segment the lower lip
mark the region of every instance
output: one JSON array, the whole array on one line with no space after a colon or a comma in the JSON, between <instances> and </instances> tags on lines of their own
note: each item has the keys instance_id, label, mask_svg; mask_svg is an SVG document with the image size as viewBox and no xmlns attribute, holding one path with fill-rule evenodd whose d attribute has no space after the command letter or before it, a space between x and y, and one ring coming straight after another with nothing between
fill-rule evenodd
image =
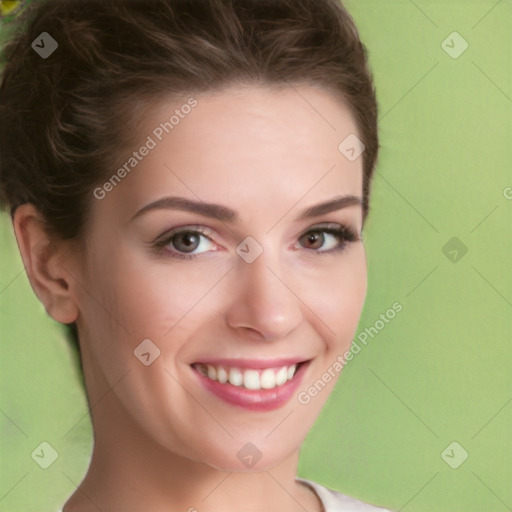
<instances>
[{"instance_id":1,"label":"lower lip","mask_svg":"<svg viewBox=\"0 0 512 512\"><path fill-rule=\"evenodd\" d=\"M193 370L198 377L202 385L209 391L221 399L230 404L250 410L261 411L268 411L280 408L287 402L297 389L301 382L308 363L302 363L298 369L292 379L283 384L272 389L252 390L247 389L241 386L235 386L228 383L221 383L210 379L194 369Z\"/></svg>"}]
</instances>

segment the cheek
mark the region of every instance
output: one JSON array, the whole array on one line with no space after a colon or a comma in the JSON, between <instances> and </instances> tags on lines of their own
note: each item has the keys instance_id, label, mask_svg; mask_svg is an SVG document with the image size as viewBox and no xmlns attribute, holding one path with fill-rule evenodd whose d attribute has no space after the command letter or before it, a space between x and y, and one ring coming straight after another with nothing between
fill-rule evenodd
<instances>
[{"instance_id":1,"label":"cheek","mask_svg":"<svg viewBox=\"0 0 512 512\"><path fill-rule=\"evenodd\" d=\"M121 293L120 304L125 320L131 331L139 336L147 337L151 334L158 338L167 338L169 333L187 325L190 318L194 318L194 325L199 325L204 318L203 310L210 308L216 285L229 268L217 267L209 263L201 264L186 262L166 262L165 260L149 262L142 259L127 262L127 272L133 276L131 280L124 280L121 275L117 277L118 287Z\"/></svg>"},{"instance_id":2,"label":"cheek","mask_svg":"<svg viewBox=\"0 0 512 512\"><path fill-rule=\"evenodd\" d=\"M367 288L367 268L364 247L361 243L351 247L349 251L341 256L324 274L317 287L312 287L310 282L304 285L310 287L308 303L318 318L317 325L320 321L323 325L322 331L326 333L325 339L330 351L343 352L350 344L356 331L365 300Z\"/></svg>"},{"instance_id":3,"label":"cheek","mask_svg":"<svg viewBox=\"0 0 512 512\"><path fill-rule=\"evenodd\" d=\"M92 349L99 358L115 362L114 366L130 366L134 360L133 353L143 340L150 339L161 349L162 360L172 367L176 358L186 349L187 342L203 324L213 321L220 304L216 285L230 269L224 264L215 265L210 262L202 264L155 259L130 247L114 252L112 245L109 250L104 250L90 258L91 275L88 280L91 284L90 291L83 292L80 299L84 325L88 331Z\"/></svg>"}]
</instances>

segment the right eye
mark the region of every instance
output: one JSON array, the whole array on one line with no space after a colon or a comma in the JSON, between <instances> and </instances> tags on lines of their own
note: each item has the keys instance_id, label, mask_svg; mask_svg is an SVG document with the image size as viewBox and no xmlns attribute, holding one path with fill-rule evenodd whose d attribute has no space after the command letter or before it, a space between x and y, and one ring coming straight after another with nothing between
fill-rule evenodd
<instances>
[{"instance_id":1,"label":"right eye","mask_svg":"<svg viewBox=\"0 0 512 512\"><path fill-rule=\"evenodd\" d=\"M211 248L215 242L206 234L211 232L208 228L202 227L186 227L182 228L177 228L168 232L163 235L155 242L155 246L163 251L168 256L186 259L191 259L196 257L203 253L216 251L216 248Z\"/></svg>"}]
</instances>

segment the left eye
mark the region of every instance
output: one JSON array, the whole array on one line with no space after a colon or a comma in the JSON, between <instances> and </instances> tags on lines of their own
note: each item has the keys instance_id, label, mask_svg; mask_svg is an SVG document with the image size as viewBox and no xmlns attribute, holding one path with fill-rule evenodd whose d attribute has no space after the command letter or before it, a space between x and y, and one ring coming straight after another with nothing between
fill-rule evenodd
<instances>
[{"instance_id":1,"label":"left eye","mask_svg":"<svg viewBox=\"0 0 512 512\"><path fill-rule=\"evenodd\" d=\"M299 240L306 248L317 250L322 248L324 250L329 250L339 245L339 241L336 236L333 235L324 231L315 231L304 234Z\"/></svg>"},{"instance_id":2,"label":"left eye","mask_svg":"<svg viewBox=\"0 0 512 512\"><path fill-rule=\"evenodd\" d=\"M303 247L321 253L326 252L330 252L344 249L347 244L358 239L357 235L349 229L341 226L335 227L320 227L311 230L303 234L299 239L298 243Z\"/></svg>"}]
</instances>

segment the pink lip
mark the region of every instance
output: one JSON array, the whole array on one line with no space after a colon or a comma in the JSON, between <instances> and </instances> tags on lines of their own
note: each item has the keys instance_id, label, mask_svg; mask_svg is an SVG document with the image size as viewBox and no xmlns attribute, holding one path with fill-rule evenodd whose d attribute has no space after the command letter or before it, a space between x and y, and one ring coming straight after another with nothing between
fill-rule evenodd
<instances>
[{"instance_id":1,"label":"pink lip","mask_svg":"<svg viewBox=\"0 0 512 512\"><path fill-rule=\"evenodd\" d=\"M307 368L308 363L304 363L297 370L293 378L284 384L273 389L254 390L250 390L240 386L235 386L228 383L222 383L212 380L195 370L194 371L203 387L219 398L232 405L255 411L268 411L276 409L284 405L290 398L298 388L302 380L303 375ZM241 361L237 361L238 368L272 368L276 361L265 361L265 365L259 366L248 365L240 366ZM230 364L225 363L226 365L235 367L235 361L231 360ZM283 364L279 363L275 366L284 366L288 364L294 364L294 360L290 363Z\"/></svg>"}]
</instances>

